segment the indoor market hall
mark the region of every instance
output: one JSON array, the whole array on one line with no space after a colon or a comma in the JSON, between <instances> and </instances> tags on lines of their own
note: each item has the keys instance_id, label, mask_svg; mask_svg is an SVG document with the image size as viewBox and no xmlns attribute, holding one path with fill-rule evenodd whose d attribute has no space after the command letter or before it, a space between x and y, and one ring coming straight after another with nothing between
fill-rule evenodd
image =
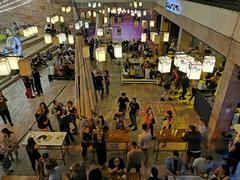
<instances>
[{"instance_id":1,"label":"indoor market hall","mask_svg":"<svg viewBox=\"0 0 240 180\"><path fill-rule=\"evenodd\" d=\"M117 1L107 0L0 0L0 137L0 177L4 180L200 180L238 180L240 176L240 115L240 62L239 58L240 46L240 2L236 0L218 0L214 1L194 0L121 0Z\"/></svg>"}]
</instances>

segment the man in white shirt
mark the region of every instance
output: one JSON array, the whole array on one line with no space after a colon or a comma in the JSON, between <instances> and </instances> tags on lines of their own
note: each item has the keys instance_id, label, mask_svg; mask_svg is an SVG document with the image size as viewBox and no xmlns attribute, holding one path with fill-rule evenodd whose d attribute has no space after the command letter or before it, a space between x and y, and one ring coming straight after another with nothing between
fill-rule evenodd
<instances>
[{"instance_id":1,"label":"man in white shirt","mask_svg":"<svg viewBox=\"0 0 240 180\"><path fill-rule=\"evenodd\" d=\"M213 168L213 165L212 160L213 162L213 157L209 155L207 155L203 158L201 157L194 160L193 165L194 174L198 176L205 177L207 177L211 172Z\"/></svg>"},{"instance_id":2,"label":"man in white shirt","mask_svg":"<svg viewBox=\"0 0 240 180\"><path fill-rule=\"evenodd\" d=\"M150 147L150 143L152 139L152 135L151 134L148 130L147 125L145 122L142 126L142 128L144 131L143 133L138 136L138 138L139 144L144 154L145 158L145 160L144 164L147 168L148 162L148 150Z\"/></svg>"}]
</instances>

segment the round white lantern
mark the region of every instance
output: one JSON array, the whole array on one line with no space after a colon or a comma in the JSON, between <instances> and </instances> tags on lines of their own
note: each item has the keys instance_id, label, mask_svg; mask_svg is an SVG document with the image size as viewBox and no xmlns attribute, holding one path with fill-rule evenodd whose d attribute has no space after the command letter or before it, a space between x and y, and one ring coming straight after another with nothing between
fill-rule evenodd
<instances>
[{"instance_id":1,"label":"round white lantern","mask_svg":"<svg viewBox=\"0 0 240 180\"><path fill-rule=\"evenodd\" d=\"M102 47L100 47L95 50L96 56L96 60L99 62L104 62L106 59L106 53L104 48Z\"/></svg>"},{"instance_id":2,"label":"round white lantern","mask_svg":"<svg viewBox=\"0 0 240 180\"><path fill-rule=\"evenodd\" d=\"M216 58L213 56L205 56L203 62L203 66L202 71L205 72L209 73L213 73L216 61Z\"/></svg>"},{"instance_id":3,"label":"round white lantern","mask_svg":"<svg viewBox=\"0 0 240 180\"><path fill-rule=\"evenodd\" d=\"M44 37L45 43L48 44L52 44L52 38L50 34L45 34Z\"/></svg>"},{"instance_id":4,"label":"round white lantern","mask_svg":"<svg viewBox=\"0 0 240 180\"><path fill-rule=\"evenodd\" d=\"M163 56L159 58L158 65L158 70L162 73L169 73L171 71L171 67L172 61L170 57L166 56Z\"/></svg>"},{"instance_id":5,"label":"round white lantern","mask_svg":"<svg viewBox=\"0 0 240 180\"><path fill-rule=\"evenodd\" d=\"M114 54L115 58L122 58L122 47L119 43L119 45L115 45L114 48Z\"/></svg>"},{"instance_id":6,"label":"round white lantern","mask_svg":"<svg viewBox=\"0 0 240 180\"><path fill-rule=\"evenodd\" d=\"M3 58L1 59L0 60L0 76L6 76L10 74L11 72L10 66L8 62L7 58Z\"/></svg>"},{"instance_id":7,"label":"round white lantern","mask_svg":"<svg viewBox=\"0 0 240 180\"><path fill-rule=\"evenodd\" d=\"M146 33L142 33L141 36L141 42L146 42L147 40L147 34Z\"/></svg>"}]
</instances>

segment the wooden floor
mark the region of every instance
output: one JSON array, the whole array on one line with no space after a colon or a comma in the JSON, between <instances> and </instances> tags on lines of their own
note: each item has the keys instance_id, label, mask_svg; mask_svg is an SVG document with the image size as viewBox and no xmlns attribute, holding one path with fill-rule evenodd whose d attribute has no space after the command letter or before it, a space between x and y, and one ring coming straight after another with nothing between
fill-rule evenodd
<instances>
[{"instance_id":1,"label":"wooden floor","mask_svg":"<svg viewBox=\"0 0 240 180\"><path fill-rule=\"evenodd\" d=\"M97 112L105 117L105 119L109 121L111 127L113 127L112 123L113 115L118 109L117 100L121 93L122 92L126 92L129 98L136 97L136 98L140 105L141 111L148 106L152 106L156 119L156 128L160 127L164 116L164 112L169 109L174 111L175 117L174 128L186 128L190 124L197 123L198 116L191 106L182 104L183 103L175 101L169 102L161 102L159 101L162 88L156 85L132 84L120 85L120 69L118 65L112 64L105 67L106 69L110 70L111 78L110 96L103 99L98 105ZM6 127L1 120L0 123L0 129L7 127L13 131L17 136L20 139L35 121L34 114L36 108L39 103L42 102L50 103L61 90L61 94L56 98L64 103L68 100L74 100L74 81L66 82L68 81L55 80L49 84L47 77L48 71L47 67L42 67L41 70L44 96L33 99L27 99L24 94L25 90L22 80L20 80L13 84L3 91L3 93L8 99L8 106L14 123L14 127L7 125ZM34 175L28 158L25 151L25 148L21 147L19 151L20 153L20 161L14 161L13 166L14 170L13 175ZM61 167L65 172L73 162L81 161L81 154L80 137L76 135L76 142L70 148L70 155L67 156L67 164L65 167L61 162ZM161 154L158 162L154 162L155 153L152 153L150 160L150 166L157 166L162 172L162 164L164 160L169 154L165 153ZM131 132L130 139L136 141L137 135L141 132L140 128L143 121L143 117L138 117L138 121L139 131ZM53 117L51 117L54 129L58 130L58 126ZM91 159L91 155L90 154L88 163L89 167L95 166ZM145 177L149 176L149 168L143 172ZM110 153L109 152L108 157L119 155L122 156L122 154ZM55 157L59 155L50 151L50 155ZM127 119L126 126L130 123Z\"/></svg>"}]
</instances>

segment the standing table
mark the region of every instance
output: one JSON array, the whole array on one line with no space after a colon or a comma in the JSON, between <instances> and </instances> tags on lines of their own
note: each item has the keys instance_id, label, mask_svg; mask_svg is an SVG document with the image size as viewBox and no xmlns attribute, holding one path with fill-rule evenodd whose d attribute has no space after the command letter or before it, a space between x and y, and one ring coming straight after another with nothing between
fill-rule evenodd
<instances>
[{"instance_id":1,"label":"standing table","mask_svg":"<svg viewBox=\"0 0 240 180\"><path fill-rule=\"evenodd\" d=\"M172 133L173 131L172 129L162 129L164 130L159 130L155 132L156 136L155 147L155 149L157 144L156 162L158 159L159 147L160 143L174 142L179 143L185 143L187 149L187 143L182 139L184 138L182 138L184 134L188 131L190 130L186 129L179 129L173 130L175 131L177 130L178 132L176 134Z\"/></svg>"},{"instance_id":2,"label":"standing table","mask_svg":"<svg viewBox=\"0 0 240 180\"><path fill-rule=\"evenodd\" d=\"M128 149L128 144L130 140L129 135L129 134L128 130L112 129L111 128L108 132L108 134L106 138L106 142L107 144L112 143L121 144L119 143L124 143L126 145L125 150L126 155L127 155ZM111 150L114 151L122 151L118 149L114 149L116 150Z\"/></svg>"},{"instance_id":3,"label":"standing table","mask_svg":"<svg viewBox=\"0 0 240 180\"><path fill-rule=\"evenodd\" d=\"M63 147L64 141L67 134L66 132L46 132L34 131L30 131L27 135L23 142L22 143L23 146L26 146L29 137L33 137L33 138L40 149L55 150L59 150L61 154L62 158L59 160L63 160L65 166L65 163L66 165L65 158L66 150L69 152L67 146L67 149L65 149Z\"/></svg>"}]
</instances>

